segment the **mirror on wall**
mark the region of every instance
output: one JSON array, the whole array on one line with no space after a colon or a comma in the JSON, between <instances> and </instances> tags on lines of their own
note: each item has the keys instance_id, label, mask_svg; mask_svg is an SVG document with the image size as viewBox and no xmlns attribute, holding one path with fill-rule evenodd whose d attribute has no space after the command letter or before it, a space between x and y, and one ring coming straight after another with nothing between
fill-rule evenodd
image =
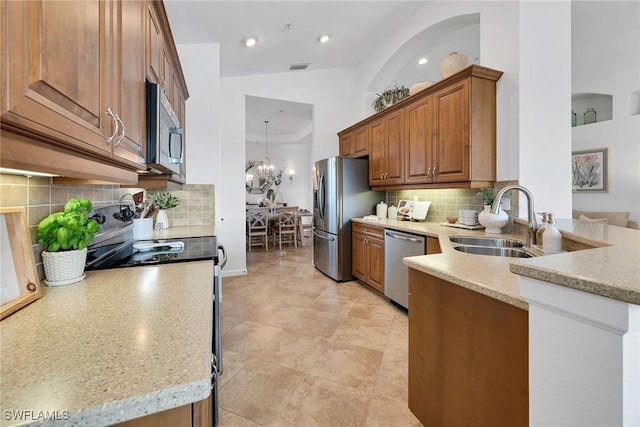
<instances>
[{"instance_id":1,"label":"mirror on wall","mask_svg":"<svg viewBox=\"0 0 640 427\"><path fill-rule=\"evenodd\" d=\"M245 180L246 189L247 193L252 194L264 194L271 186L271 181L259 176L256 170L256 161L249 161L246 168L245 173Z\"/></svg>"}]
</instances>

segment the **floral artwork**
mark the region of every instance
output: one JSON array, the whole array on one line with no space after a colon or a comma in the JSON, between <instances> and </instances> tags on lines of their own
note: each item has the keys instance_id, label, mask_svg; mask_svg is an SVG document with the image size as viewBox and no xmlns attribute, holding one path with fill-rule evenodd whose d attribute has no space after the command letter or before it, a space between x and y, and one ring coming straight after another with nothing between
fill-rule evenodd
<instances>
[{"instance_id":1,"label":"floral artwork","mask_svg":"<svg viewBox=\"0 0 640 427\"><path fill-rule=\"evenodd\" d=\"M607 148L601 149L572 152L572 189L576 192L591 191L604 192L608 191L607 184Z\"/></svg>"}]
</instances>

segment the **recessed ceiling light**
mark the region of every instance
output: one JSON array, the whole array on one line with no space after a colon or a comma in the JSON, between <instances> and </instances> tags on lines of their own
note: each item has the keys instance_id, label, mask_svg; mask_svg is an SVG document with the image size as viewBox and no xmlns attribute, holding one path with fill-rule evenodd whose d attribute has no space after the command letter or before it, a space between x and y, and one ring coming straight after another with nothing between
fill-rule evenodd
<instances>
[{"instance_id":1,"label":"recessed ceiling light","mask_svg":"<svg viewBox=\"0 0 640 427\"><path fill-rule=\"evenodd\" d=\"M324 44L325 43L326 43L330 40L330 36L326 34L322 35L320 35L317 39L317 41Z\"/></svg>"},{"instance_id":2,"label":"recessed ceiling light","mask_svg":"<svg viewBox=\"0 0 640 427\"><path fill-rule=\"evenodd\" d=\"M246 37L241 40L242 45L243 45L246 47L252 47L256 45L258 41L258 38L256 37Z\"/></svg>"},{"instance_id":3,"label":"recessed ceiling light","mask_svg":"<svg viewBox=\"0 0 640 427\"><path fill-rule=\"evenodd\" d=\"M428 59L424 57L420 58L417 62L419 65L423 65L427 63L428 61Z\"/></svg>"}]
</instances>

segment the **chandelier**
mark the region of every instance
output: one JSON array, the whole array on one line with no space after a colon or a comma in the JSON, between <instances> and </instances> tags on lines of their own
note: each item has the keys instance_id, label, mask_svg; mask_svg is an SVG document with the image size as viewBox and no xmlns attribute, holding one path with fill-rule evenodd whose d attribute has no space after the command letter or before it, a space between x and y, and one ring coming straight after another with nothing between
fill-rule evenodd
<instances>
[{"instance_id":1,"label":"chandelier","mask_svg":"<svg viewBox=\"0 0 640 427\"><path fill-rule=\"evenodd\" d=\"M271 164L270 159L268 153L268 125L269 121L265 119L265 156L263 159L256 161L254 169L259 177L264 179L270 182L273 178L274 165Z\"/></svg>"}]
</instances>

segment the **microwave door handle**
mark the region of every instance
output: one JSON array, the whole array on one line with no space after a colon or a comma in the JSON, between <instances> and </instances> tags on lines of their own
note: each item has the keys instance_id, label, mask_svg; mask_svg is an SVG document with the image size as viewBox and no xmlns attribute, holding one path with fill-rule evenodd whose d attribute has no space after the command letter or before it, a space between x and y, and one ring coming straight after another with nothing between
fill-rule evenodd
<instances>
[{"instance_id":1,"label":"microwave door handle","mask_svg":"<svg viewBox=\"0 0 640 427\"><path fill-rule=\"evenodd\" d=\"M183 158L183 132L182 128L170 128L169 147L168 146L169 154L169 158L172 160L178 160L177 164L182 164ZM180 135L180 153L178 157L174 156L173 156L172 152L171 135L174 134Z\"/></svg>"}]
</instances>

